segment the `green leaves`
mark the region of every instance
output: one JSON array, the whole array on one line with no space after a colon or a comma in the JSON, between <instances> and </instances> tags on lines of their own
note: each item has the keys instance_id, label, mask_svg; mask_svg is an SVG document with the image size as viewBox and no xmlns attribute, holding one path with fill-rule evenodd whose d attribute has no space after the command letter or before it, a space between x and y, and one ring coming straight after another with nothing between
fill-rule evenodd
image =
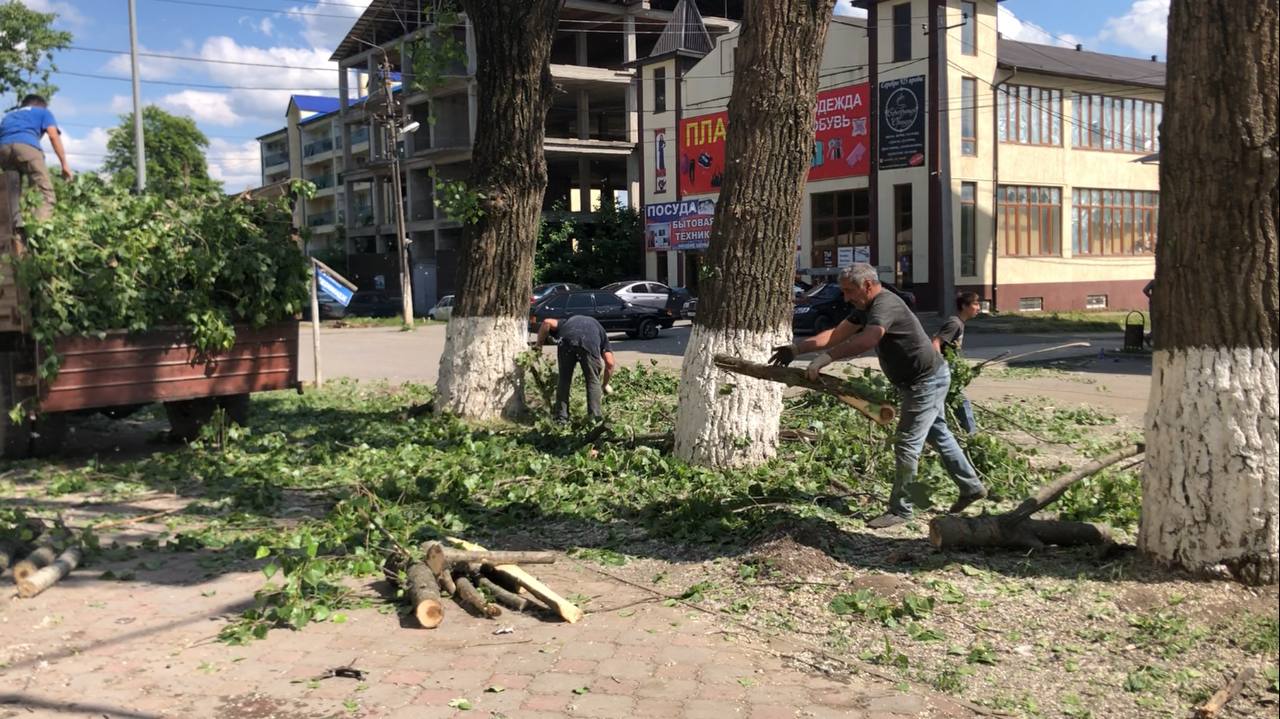
<instances>
[{"instance_id":1,"label":"green leaves","mask_svg":"<svg viewBox=\"0 0 1280 719\"><path fill-rule=\"evenodd\" d=\"M35 92L49 98L57 88L48 84L49 73L57 69L52 62L53 52L66 48L72 41L71 33L53 29L52 24L57 17L57 13L41 13L30 9L22 3L6 2L0 5L0 95L10 96L19 101L27 94Z\"/></svg>"}]
</instances>

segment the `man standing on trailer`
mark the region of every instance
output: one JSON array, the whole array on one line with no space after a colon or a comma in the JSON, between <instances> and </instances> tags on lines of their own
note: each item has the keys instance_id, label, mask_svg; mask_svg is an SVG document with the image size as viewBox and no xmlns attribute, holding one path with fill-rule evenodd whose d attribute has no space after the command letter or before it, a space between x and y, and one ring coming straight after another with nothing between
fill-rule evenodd
<instances>
[{"instance_id":1,"label":"man standing on trailer","mask_svg":"<svg viewBox=\"0 0 1280 719\"><path fill-rule=\"evenodd\" d=\"M28 182L35 185L42 195L42 203L36 211L36 219L46 219L51 216L56 199L54 188L45 161L41 141L43 135L48 135L51 145L61 164L62 179L70 181L72 175L54 116L48 109L46 99L39 95L29 94L23 100L20 107L6 114L0 124L0 169L16 171L28 178Z\"/></svg>"}]
</instances>

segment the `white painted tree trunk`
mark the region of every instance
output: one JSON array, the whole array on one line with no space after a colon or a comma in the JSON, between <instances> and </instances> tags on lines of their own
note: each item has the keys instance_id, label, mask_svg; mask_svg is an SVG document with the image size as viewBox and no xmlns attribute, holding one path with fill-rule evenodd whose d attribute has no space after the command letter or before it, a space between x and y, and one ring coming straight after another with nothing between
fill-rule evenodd
<instances>
[{"instance_id":1,"label":"white painted tree trunk","mask_svg":"<svg viewBox=\"0 0 1280 719\"><path fill-rule=\"evenodd\" d=\"M516 418L523 410L522 374L516 364L516 357L528 348L528 332L523 318L499 317L454 317L447 325L445 347L440 362L435 409L437 413L450 413L466 419L484 421Z\"/></svg>"},{"instance_id":2,"label":"white painted tree trunk","mask_svg":"<svg viewBox=\"0 0 1280 719\"><path fill-rule=\"evenodd\" d=\"M776 451L783 386L777 383L732 374L714 367L714 354L727 354L758 362L766 361L773 346L790 341L790 328L778 328L770 332L730 331L694 325L683 360L674 448L677 456L692 463L718 467L758 464L773 457Z\"/></svg>"},{"instance_id":3,"label":"white painted tree trunk","mask_svg":"<svg viewBox=\"0 0 1280 719\"><path fill-rule=\"evenodd\" d=\"M1143 484L1142 522L1138 539L1139 548L1156 559L1208 574L1228 574L1250 584L1276 583L1280 549L1280 391L1277 386L1279 353L1275 350L1194 348L1156 351L1154 359L1152 386L1146 423L1147 450Z\"/></svg>"}]
</instances>

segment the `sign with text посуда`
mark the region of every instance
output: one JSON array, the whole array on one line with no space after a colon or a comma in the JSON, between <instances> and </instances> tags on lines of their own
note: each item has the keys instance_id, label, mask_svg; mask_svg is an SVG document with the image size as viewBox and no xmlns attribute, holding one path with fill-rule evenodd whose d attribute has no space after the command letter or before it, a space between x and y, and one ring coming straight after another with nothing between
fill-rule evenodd
<instances>
[{"instance_id":1,"label":"sign with text \u043f\u043e\u0441\u0443\u0434\u0430","mask_svg":"<svg viewBox=\"0 0 1280 719\"><path fill-rule=\"evenodd\" d=\"M715 212L715 198L651 204L645 206L645 232L647 248L658 251L671 250L703 250L707 248Z\"/></svg>"}]
</instances>

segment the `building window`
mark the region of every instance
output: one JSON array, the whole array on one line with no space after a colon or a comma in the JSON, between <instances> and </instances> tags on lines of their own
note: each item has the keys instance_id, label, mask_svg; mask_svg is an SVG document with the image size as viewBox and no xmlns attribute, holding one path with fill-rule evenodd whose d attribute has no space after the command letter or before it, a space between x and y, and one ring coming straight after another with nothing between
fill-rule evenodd
<instances>
[{"instance_id":1,"label":"building window","mask_svg":"<svg viewBox=\"0 0 1280 719\"><path fill-rule=\"evenodd\" d=\"M964 181L961 185L960 224L960 275L965 276L976 276L976 183Z\"/></svg>"},{"instance_id":2,"label":"building window","mask_svg":"<svg viewBox=\"0 0 1280 719\"><path fill-rule=\"evenodd\" d=\"M892 31L893 42L892 61L897 62L910 60L912 56L911 3L903 3L893 6L892 15L893 26Z\"/></svg>"},{"instance_id":3,"label":"building window","mask_svg":"<svg viewBox=\"0 0 1280 719\"><path fill-rule=\"evenodd\" d=\"M977 49L976 41L977 33L976 3L968 0L962 0L960 7L964 17L963 24L960 30L961 52L965 55L977 55Z\"/></svg>"},{"instance_id":4,"label":"building window","mask_svg":"<svg viewBox=\"0 0 1280 719\"><path fill-rule=\"evenodd\" d=\"M998 240L1001 254L1007 256L1059 256L1061 252L1061 188L1051 187L1002 185L997 190Z\"/></svg>"},{"instance_id":5,"label":"building window","mask_svg":"<svg viewBox=\"0 0 1280 719\"><path fill-rule=\"evenodd\" d=\"M1100 95L1078 95L1073 95L1073 147L1084 149L1123 152L1154 153L1159 151L1158 129L1162 118L1162 103Z\"/></svg>"},{"instance_id":6,"label":"building window","mask_svg":"<svg viewBox=\"0 0 1280 719\"><path fill-rule=\"evenodd\" d=\"M869 191L864 189L811 194L811 239L813 267L836 267L851 263L858 255L857 247L863 247L863 261L869 258L870 236L870 210Z\"/></svg>"},{"instance_id":7,"label":"building window","mask_svg":"<svg viewBox=\"0 0 1280 719\"><path fill-rule=\"evenodd\" d=\"M1157 231L1159 197L1158 192L1075 188L1073 194L1072 250L1075 255L1148 255L1154 253Z\"/></svg>"},{"instance_id":8,"label":"building window","mask_svg":"<svg viewBox=\"0 0 1280 719\"><path fill-rule=\"evenodd\" d=\"M1024 297L1019 299L1019 311L1039 311L1043 310L1043 297Z\"/></svg>"},{"instance_id":9,"label":"building window","mask_svg":"<svg viewBox=\"0 0 1280 719\"><path fill-rule=\"evenodd\" d=\"M1005 84L997 88L997 117L999 141L1009 143L1060 146L1062 122L1062 91L1057 89Z\"/></svg>"},{"instance_id":10,"label":"building window","mask_svg":"<svg viewBox=\"0 0 1280 719\"><path fill-rule=\"evenodd\" d=\"M968 156L977 156L977 79L969 77L961 78L961 146L962 154Z\"/></svg>"},{"instance_id":11,"label":"building window","mask_svg":"<svg viewBox=\"0 0 1280 719\"><path fill-rule=\"evenodd\" d=\"M656 67L653 73L654 103L654 113L665 112L667 108L666 99L666 67Z\"/></svg>"},{"instance_id":12,"label":"building window","mask_svg":"<svg viewBox=\"0 0 1280 719\"><path fill-rule=\"evenodd\" d=\"M1108 295L1104 294L1098 295L1086 295L1085 308L1091 310L1106 309L1108 304Z\"/></svg>"}]
</instances>

